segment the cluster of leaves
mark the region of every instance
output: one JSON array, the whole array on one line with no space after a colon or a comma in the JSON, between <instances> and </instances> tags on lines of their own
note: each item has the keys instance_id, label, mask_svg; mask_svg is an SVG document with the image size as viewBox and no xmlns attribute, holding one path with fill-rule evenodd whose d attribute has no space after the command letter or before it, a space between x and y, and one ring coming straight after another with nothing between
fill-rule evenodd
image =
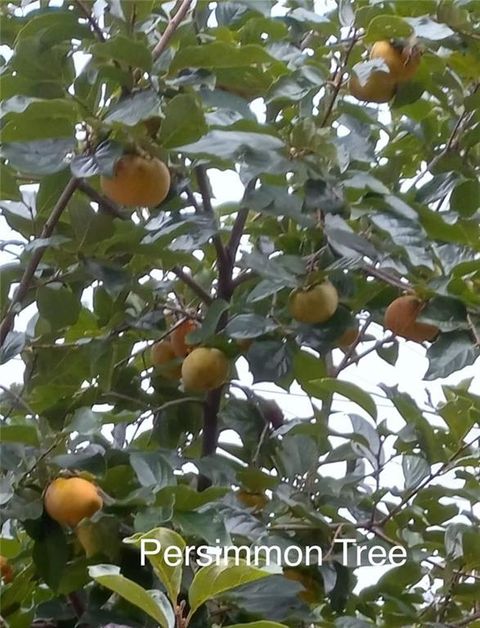
<instances>
[{"instance_id":1,"label":"cluster of leaves","mask_svg":"<svg viewBox=\"0 0 480 628\"><path fill-rule=\"evenodd\" d=\"M115 570L101 571L96 564L116 564L124 577L155 593L155 608L162 608L167 583L155 569L141 567L137 550L121 538L162 524L181 533L190 543L322 545L330 559L321 566L298 568L295 583L279 573L201 598L189 626L244 624L265 628L276 626L437 626L466 625L478 599L480 559L478 449L475 427L480 418L480 398L464 384L444 388L445 403L422 409L409 394L384 386L384 394L403 421L400 431L381 418L374 396L331 374L331 350L355 315L381 325L386 306L407 287L430 301L421 316L442 331L428 349L428 380L444 377L477 360L480 322L480 88L480 8L478 2L342 0L329 12L318 14L312 0L197 2L159 53L157 44L171 17L172 3L150 0L68 1L33 8L19 0L1 5L2 41L10 50L0 69L2 156L0 188L2 214L15 239L3 245L13 259L0 267L0 313L3 320L34 303L35 313L22 332L7 329L0 350L0 364L19 356L25 365L24 384L3 390L0 398L3 522L8 522L0 553L11 558L17 574L2 594L2 615L11 628L21 628L42 621L54 626L93 625L153 626L147 606L127 603ZM323 406L307 420L282 421L281 412L240 383L206 396L186 396L180 387L152 372L145 360L144 346L167 334L174 316L193 313L203 321L194 341L222 348L234 361L243 353L238 340L252 340L244 355L254 382L273 382L287 391L294 382ZM417 36L425 49L419 71L386 107L367 106L351 98L341 81L377 39ZM158 156L170 165L173 189L159 208L128 215L98 194L98 174L110 175L122 151L134 149ZM92 519L87 551L74 534L53 523L43 511L42 490L61 469L91 476L108 496L104 510ZM332 541L339 537L356 538L360 544L404 545L409 561L358 592L354 569L343 565ZM313 273L329 274L342 303L330 322L314 326L295 323L288 312L288 294ZM242 201L212 204L208 169L236 172L246 189ZM377 339L362 335L357 354L346 352L341 367L360 361L363 349L394 365L399 343L389 335ZM349 416L352 432L339 432L331 396L344 396L360 408ZM232 429L239 437L205 450L206 423L214 412L219 433ZM173 598L187 600L198 575L186 569ZM51 234L49 222L66 188L72 190ZM397 487L388 469L400 462L405 482ZM197 471L212 485L201 493L195 489ZM22 299L12 301L13 289L27 275ZM343 463L342 477L330 476L330 463ZM167 613L165 626L182 625ZM233 395L239 385L247 398Z\"/></svg>"}]
</instances>

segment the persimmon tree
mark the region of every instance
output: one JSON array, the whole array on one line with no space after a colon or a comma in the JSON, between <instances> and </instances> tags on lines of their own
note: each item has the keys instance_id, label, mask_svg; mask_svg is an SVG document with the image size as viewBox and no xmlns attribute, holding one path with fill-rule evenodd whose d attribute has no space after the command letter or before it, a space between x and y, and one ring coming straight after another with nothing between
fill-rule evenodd
<instances>
[{"instance_id":1,"label":"persimmon tree","mask_svg":"<svg viewBox=\"0 0 480 628\"><path fill-rule=\"evenodd\" d=\"M480 352L480 3L476 0L364 0L315 3L311 0L164 1L160 0L14 0L1 3L1 158L2 264L0 268L0 365L24 363L23 382L0 386L2 489L2 625L11 627L130 626L196 627L249 625L253 627L480 626L479 438L480 396L472 378L443 386L442 402L422 402L404 390L383 384L381 364L395 365L400 351L414 341L428 356L427 383L477 363ZM227 565L222 572L191 566L168 571L161 555L142 567L139 557L140 538L154 528L155 537L171 545L322 546L324 564L285 568L274 574L241 565ZM349 538L366 547L405 547L407 563L358 583L356 560L344 564L337 541ZM251 381L275 384L286 393L296 384L311 401L311 416L285 419L281 405L263 398ZM378 392L372 395L344 373L376 354ZM239 202L212 193L234 178L244 187ZM73 485L67 512L61 500L47 503L45 490ZM386 403L403 427L383 416ZM141 168L133 174L119 165L128 162ZM95 486L86 512L79 506ZM88 483L58 481L76 475Z\"/></svg>"}]
</instances>

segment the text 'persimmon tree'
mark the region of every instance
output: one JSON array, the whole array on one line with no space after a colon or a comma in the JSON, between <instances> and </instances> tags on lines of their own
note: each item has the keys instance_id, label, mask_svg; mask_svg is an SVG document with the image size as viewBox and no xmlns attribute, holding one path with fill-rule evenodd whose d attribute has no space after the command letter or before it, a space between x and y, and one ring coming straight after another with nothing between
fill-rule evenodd
<instances>
[{"instance_id":1,"label":"text 'persimmon tree'","mask_svg":"<svg viewBox=\"0 0 480 628\"><path fill-rule=\"evenodd\" d=\"M480 401L478 377L443 386L442 402L425 402L383 381L382 365L394 366L404 347L426 348L428 383L480 363L480 7L478 0L331 0L164 1L160 0L7 0L0 5L1 182L0 365L23 369L23 381L0 386L3 530L0 540L1 624L10 627L132 626L264 628L480 625L479 439ZM184 549L185 545L322 546L324 564L279 568L275 574L243 564L220 567L169 567L161 554L142 567L138 550L148 531L160 543ZM407 563L357 583L357 564L343 564L336 541L349 538L364 546L405 547ZM250 379L290 391L295 384L311 402L311 416L286 420L279 404L263 398ZM344 376L347 369L370 358L377 355L376 393ZM243 198L232 202L227 180L242 184Z\"/></svg>"}]
</instances>

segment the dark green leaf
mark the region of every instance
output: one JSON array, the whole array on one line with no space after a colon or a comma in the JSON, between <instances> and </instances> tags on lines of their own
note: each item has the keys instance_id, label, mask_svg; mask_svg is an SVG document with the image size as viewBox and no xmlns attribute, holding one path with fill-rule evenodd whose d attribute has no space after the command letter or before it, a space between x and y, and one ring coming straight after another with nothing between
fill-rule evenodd
<instances>
[{"instance_id":1,"label":"dark green leaf","mask_svg":"<svg viewBox=\"0 0 480 628\"><path fill-rule=\"evenodd\" d=\"M7 143L2 146L1 151L2 156L9 160L10 164L22 172L38 175L43 175L55 173L66 168L68 164L67 157L73 150L74 144L73 138L63 138L59 139L47 140L49 139L27 142Z\"/></svg>"}]
</instances>

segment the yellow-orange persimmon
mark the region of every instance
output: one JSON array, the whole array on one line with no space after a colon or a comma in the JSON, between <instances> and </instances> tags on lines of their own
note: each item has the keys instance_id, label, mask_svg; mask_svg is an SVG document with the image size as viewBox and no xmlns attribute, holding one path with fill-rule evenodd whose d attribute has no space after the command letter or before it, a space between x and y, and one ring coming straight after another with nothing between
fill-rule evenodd
<instances>
[{"instance_id":1,"label":"yellow-orange persimmon","mask_svg":"<svg viewBox=\"0 0 480 628\"><path fill-rule=\"evenodd\" d=\"M230 364L226 355L221 350L214 348L200 347L194 349L184 360L182 366L182 378L185 389L200 392L216 389L226 382L230 369Z\"/></svg>"},{"instance_id":2,"label":"yellow-orange persimmon","mask_svg":"<svg viewBox=\"0 0 480 628\"><path fill-rule=\"evenodd\" d=\"M326 281L307 288L301 288L293 290L289 299L289 307L290 313L294 319L300 322L311 324L322 323L328 320L336 311L338 304L338 294L336 289L331 282Z\"/></svg>"},{"instance_id":3,"label":"yellow-orange persimmon","mask_svg":"<svg viewBox=\"0 0 480 628\"><path fill-rule=\"evenodd\" d=\"M438 335L439 329L435 326L430 324L416 321L424 307L425 303L415 295L406 295L396 299L390 304L386 310L384 318L384 326L399 336L416 342L431 341Z\"/></svg>"},{"instance_id":4,"label":"yellow-orange persimmon","mask_svg":"<svg viewBox=\"0 0 480 628\"><path fill-rule=\"evenodd\" d=\"M392 79L399 83L405 82L413 78L418 69L421 59L420 49L416 46L411 46L407 43L394 41L381 40L376 42L372 47L370 53L370 59L382 59L386 64L390 71L389 73Z\"/></svg>"},{"instance_id":5,"label":"yellow-orange persimmon","mask_svg":"<svg viewBox=\"0 0 480 628\"><path fill-rule=\"evenodd\" d=\"M162 375L168 379L180 379L181 373L181 365L176 354L171 342L166 340L162 340L153 344L150 351L150 356L151 362L154 367L158 368Z\"/></svg>"},{"instance_id":6,"label":"yellow-orange persimmon","mask_svg":"<svg viewBox=\"0 0 480 628\"><path fill-rule=\"evenodd\" d=\"M184 358L192 350L193 346L186 341L186 336L191 332L195 331L199 326L197 322L193 320L186 320L175 328L170 335L170 341L176 356Z\"/></svg>"},{"instance_id":7,"label":"yellow-orange persimmon","mask_svg":"<svg viewBox=\"0 0 480 628\"><path fill-rule=\"evenodd\" d=\"M148 158L138 155L126 154L116 163L114 173L112 177L101 176L101 187L105 195L117 203L130 207L154 207L160 204L167 196L170 186L170 174L166 165L160 160L156 158Z\"/></svg>"},{"instance_id":8,"label":"yellow-orange persimmon","mask_svg":"<svg viewBox=\"0 0 480 628\"><path fill-rule=\"evenodd\" d=\"M83 519L91 516L103 507L103 501L95 484L85 479L78 477L64 478L60 477L51 482L44 494L44 503L45 509L49 516L62 525L66 525L74 527Z\"/></svg>"}]
</instances>

